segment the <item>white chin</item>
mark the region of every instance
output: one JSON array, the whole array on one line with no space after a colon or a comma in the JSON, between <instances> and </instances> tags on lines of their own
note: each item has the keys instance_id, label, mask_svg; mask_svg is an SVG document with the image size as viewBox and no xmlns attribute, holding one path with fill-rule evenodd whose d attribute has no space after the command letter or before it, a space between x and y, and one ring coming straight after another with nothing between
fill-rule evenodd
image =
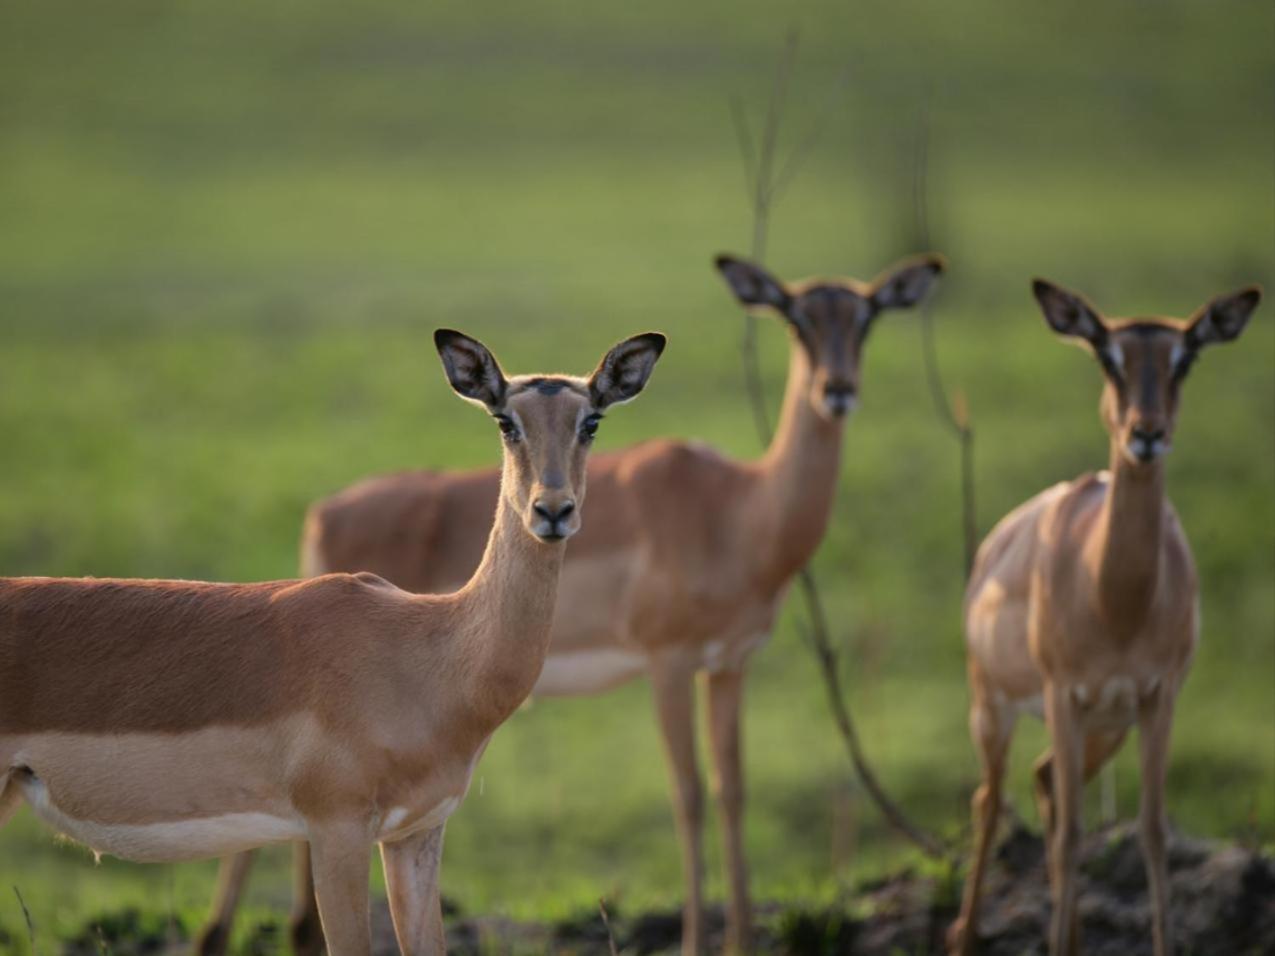
<instances>
[{"instance_id":1,"label":"white chin","mask_svg":"<svg viewBox=\"0 0 1275 956\"><path fill-rule=\"evenodd\" d=\"M826 416L835 420L847 418L854 412L857 406L856 400L852 398L844 399L823 399L823 410Z\"/></svg>"},{"instance_id":2,"label":"white chin","mask_svg":"<svg viewBox=\"0 0 1275 956\"><path fill-rule=\"evenodd\" d=\"M1149 445L1141 442L1131 441L1125 444L1123 449L1127 460L1131 463L1137 465L1149 464L1161 458L1168 450L1167 444L1161 440L1157 440Z\"/></svg>"}]
</instances>

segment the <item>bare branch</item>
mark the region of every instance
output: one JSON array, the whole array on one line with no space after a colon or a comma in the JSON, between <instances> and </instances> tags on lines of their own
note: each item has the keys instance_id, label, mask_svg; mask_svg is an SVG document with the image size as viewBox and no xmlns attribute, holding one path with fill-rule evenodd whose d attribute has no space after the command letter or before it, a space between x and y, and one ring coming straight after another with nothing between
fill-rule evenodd
<instances>
[{"instance_id":1,"label":"bare branch","mask_svg":"<svg viewBox=\"0 0 1275 956\"><path fill-rule=\"evenodd\" d=\"M941 423L956 439L959 445L962 515L963 564L966 580L972 571L978 542L973 453L974 435L967 402L963 393L956 392L950 402L939 366L931 310L928 301L922 304L920 318L923 357L927 382L935 412ZM929 110L932 88L927 88L919 110L913 152L912 196L914 219L913 248L918 251L929 249L931 245L928 202Z\"/></svg>"},{"instance_id":2,"label":"bare branch","mask_svg":"<svg viewBox=\"0 0 1275 956\"><path fill-rule=\"evenodd\" d=\"M755 153L742 105L732 100L732 111L746 176L751 186L753 213L752 257L760 263L765 257L772 203L796 173L827 122L833 100L832 96L806 135L773 175L775 155L790 76L797 49L797 33L793 29L789 33L777 70L759 151ZM825 611L813 573L807 566L798 575L809 626L800 629L820 668L834 720L854 768L867 791L889 823L931 857L943 857L946 852L940 840L913 824L883 789L868 762L844 696ZM757 356L754 315L745 310L745 328L742 346L745 386L752 407L757 433L763 445L769 445L772 434ZM843 71L834 94L848 85L849 69Z\"/></svg>"}]
</instances>

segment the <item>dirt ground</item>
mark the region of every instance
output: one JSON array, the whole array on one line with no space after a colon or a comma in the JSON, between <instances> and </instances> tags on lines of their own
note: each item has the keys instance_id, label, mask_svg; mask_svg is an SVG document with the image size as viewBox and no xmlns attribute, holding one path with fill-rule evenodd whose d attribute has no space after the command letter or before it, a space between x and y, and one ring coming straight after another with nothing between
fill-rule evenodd
<instances>
[{"instance_id":1,"label":"dirt ground","mask_svg":"<svg viewBox=\"0 0 1275 956\"><path fill-rule=\"evenodd\" d=\"M942 953L942 936L955 914L956 885L904 872L865 887L844 908L803 910L771 904L758 906L758 950L763 953L883 956ZM1275 858L1235 845L1173 836L1170 846L1174 934L1178 956L1253 956L1275 954ZM516 922L500 918L452 914L448 920L449 951L457 956L546 953L610 956L612 939L619 954L647 954L677 951L681 921L679 912L627 913L610 911L611 937L598 912L554 924ZM1151 953L1145 875L1135 832L1128 825L1091 834L1086 841L1080 902L1084 950L1090 956L1139 956ZM1046 953L1043 938L1050 908L1041 839L1018 827L1000 844L991 873L981 927L982 951L987 956L1033 956ZM98 956L104 949L116 956L183 952L179 941L134 932L137 921L117 913L89 927L63 950L69 956ZM374 909L375 955L389 956L398 952L383 902ZM280 927L260 926L249 948L255 956L283 951ZM722 913L719 907L710 912L711 949L721 949Z\"/></svg>"}]
</instances>

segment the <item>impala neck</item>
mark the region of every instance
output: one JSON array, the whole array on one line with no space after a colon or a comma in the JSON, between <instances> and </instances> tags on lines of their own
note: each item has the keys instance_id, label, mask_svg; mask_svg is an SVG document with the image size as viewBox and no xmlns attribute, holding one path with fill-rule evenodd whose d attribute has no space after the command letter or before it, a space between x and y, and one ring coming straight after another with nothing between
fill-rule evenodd
<instances>
[{"instance_id":1,"label":"impala neck","mask_svg":"<svg viewBox=\"0 0 1275 956\"><path fill-rule=\"evenodd\" d=\"M1098 602L1104 617L1121 632L1131 636L1145 619L1156 591L1160 571L1164 518L1164 464L1159 459L1147 465L1135 466L1128 461L1117 442L1113 441L1111 452L1111 484L1097 523L1094 544L1098 559Z\"/></svg>"},{"instance_id":2,"label":"impala neck","mask_svg":"<svg viewBox=\"0 0 1275 956\"><path fill-rule=\"evenodd\" d=\"M810 559L826 532L836 491L844 422L829 421L814 411L809 398L815 372L807 352L794 334L790 347L790 363L786 388L777 429L768 449L758 464L761 477L761 500L753 505L769 519L763 523L774 540L767 542L767 553L773 556L773 570L786 580Z\"/></svg>"},{"instance_id":3,"label":"impala neck","mask_svg":"<svg viewBox=\"0 0 1275 956\"><path fill-rule=\"evenodd\" d=\"M502 720L525 700L541 671L548 648L560 572L565 552L565 541L545 542L532 535L503 493L511 479L509 465L506 460L494 524L478 569L459 595L466 605L466 619L481 623L467 635L474 645L469 651L467 668L475 683L473 703Z\"/></svg>"}]
</instances>

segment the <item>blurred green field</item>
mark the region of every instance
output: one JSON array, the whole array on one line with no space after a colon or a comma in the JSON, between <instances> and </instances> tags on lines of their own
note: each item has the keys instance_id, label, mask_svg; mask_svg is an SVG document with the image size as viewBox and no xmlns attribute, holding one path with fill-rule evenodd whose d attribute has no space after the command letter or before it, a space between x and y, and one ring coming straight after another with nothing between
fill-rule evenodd
<instances>
[{"instance_id":1,"label":"blurred green field","mask_svg":"<svg viewBox=\"0 0 1275 956\"><path fill-rule=\"evenodd\" d=\"M848 66L850 81L773 221L769 262L780 275L872 274L909 249L911 144L922 97L930 92L930 227L952 267L933 308L942 363L975 415L980 528L1047 484L1105 464L1094 363L1051 340L1027 290L1035 273L1082 289L1111 314L1187 314L1212 295L1253 280L1275 289L1274 11L1264 3L1088 3L1056 8L988 3L802 3L790 14L762 4L549 4L133 3L100 7L21 0L6 7L0 50L0 574L107 575L253 580L292 576L299 520L308 502L369 473L412 466L479 466L498 460L496 431L447 390L429 339L434 326L457 326L489 342L511 371L584 370L618 337L654 326L671 342L647 395L606 422L600 448L663 433L698 437L742 456L758 451L738 372L741 318L709 264L714 252L748 250L749 211L727 103L737 93L760 115L788 23L803 31L785 142L804 135ZM951 834L962 829L977 766L966 736L957 461L927 396L916 316L896 313L876 330L865 361L862 408L848 428L841 497L817 566L845 653L853 707L882 778L912 814ZM1195 833L1275 841L1275 312L1268 302L1237 345L1209 353L1190 377L1169 472L1170 491L1194 546L1203 585L1204 642L1178 711L1168 800L1177 825ZM535 702L497 734L449 831L443 886L466 910L540 916L582 911L604 894L625 909L680 899L678 859L646 686L636 684L604 698ZM748 836L758 897L819 900L909 855L856 788L830 726L815 669L788 617L753 667L747 708ZM0 950L28 951L13 885L21 888L45 952L94 914L132 904L195 921L209 897L214 863L136 868L60 845L25 812L0 833ZM246 916L282 915L288 896L285 853L270 852L252 884ZM1018 807L1028 818L1027 771L1044 733L1024 725L1011 774ZM781 392L786 343L778 323L760 325L770 398ZM1115 765L1121 815L1136 809L1136 759L1129 749ZM710 837L710 893L721 892L714 832Z\"/></svg>"}]
</instances>

